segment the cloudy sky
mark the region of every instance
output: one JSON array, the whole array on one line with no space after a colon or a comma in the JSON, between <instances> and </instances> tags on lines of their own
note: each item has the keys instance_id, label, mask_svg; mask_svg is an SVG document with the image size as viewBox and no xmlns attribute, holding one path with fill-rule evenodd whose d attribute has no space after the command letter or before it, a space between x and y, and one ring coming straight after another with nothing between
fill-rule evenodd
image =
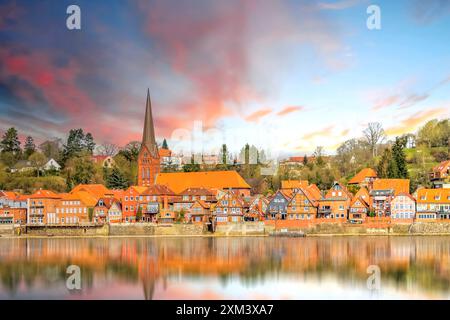
<instances>
[{"instance_id":1,"label":"cloudy sky","mask_svg":"<svg viewBox=\"0 0 450 320\"><path fill-rule=\"evenodd\" d=\"M155 1L24 1L0 1L0 133L12 125L18 129L22 138L29 134L39 141L54 137L65 138L69 129L81 127L93 134L98 143L111 142L120 145L141 138L146 91L150 87L157 139L168 138L173 148L213 151L225 141L233 151L248 142L280 154L304 155L320 144L331 154L343 140L359 136L368 122L380 121L390 137L415 130L431 118L450 117L450 1L377 1L381 11L381 30L370 30L366 27L368 0L312 1L229 0ZM77 3L81 9L81 30L67 30L66 25L66 7Z\"/></svg>"}]
</instances>

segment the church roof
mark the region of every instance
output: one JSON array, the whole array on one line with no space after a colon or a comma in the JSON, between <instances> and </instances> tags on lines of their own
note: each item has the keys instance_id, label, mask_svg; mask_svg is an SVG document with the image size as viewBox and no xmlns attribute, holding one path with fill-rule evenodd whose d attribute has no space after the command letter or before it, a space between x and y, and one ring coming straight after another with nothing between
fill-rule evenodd
<instances>
[{"instance_id":1,"label":"church roof","mask_svg":"<svg viewBox=\"0 0 450 320\"><path fill-rule=\"evenodd\" d=\"M150 154L151 154L153 158L159 158L158 149L155 137L151 105L150 94L149 89L147 93L146 109L144 123L144 127L142 141L142 146L145 146Z\"/></svg>"},{"instance_id":2,"label":"church roof","mask_svg":"<svg viewBox=\"0 0 450 320\"><path fill-rule=\"evenodd\" d=\"M207 171L205 172L186 172L164 173L159 173L156 178L156 184L166 185L177 194L188 188L204 188L227 189L231 188L236 189L250 189L250 187L242 177L235 171Z\"/></svg>"}]
</instances>

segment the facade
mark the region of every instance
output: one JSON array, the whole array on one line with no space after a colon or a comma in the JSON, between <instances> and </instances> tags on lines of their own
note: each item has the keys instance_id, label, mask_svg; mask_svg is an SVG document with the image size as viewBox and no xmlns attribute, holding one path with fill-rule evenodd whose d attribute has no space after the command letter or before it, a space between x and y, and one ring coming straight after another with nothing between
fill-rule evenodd
<instances>
[{"instance_id":1,"label":"facade","mask_svg":"<svg viewBox=\"0 0 450 320\"><path fill-rule=\"evenodd\" d=\"M269 202L266 213L266 220L285 220L287 217L287 207L290 200L291 200L292 192L288 192L279 190L269 199Z\"/></svg>"},{"instance_id":2,"label":"facade","mask_svg":"<svg viewBox=\"0 0 450 320\"><path fill-rule=\"evenodd\" d=\"M373 189L369 192L372 199L372 209L377 217L389 217L391 214L391 202L393 198L397 195L401 193L409 193L409 179L378 179L373 182Z\"/></svg>"},{"instance_id":3,"label":"facade","mask_svg":"<svg viewBox=\"0 0 450 320\"><path fill-rule=\"evenodd\" d=\"M306 189L300 188L294 193L287 206L287 220L314 220L317 216L318 209L319 203Z\"/></svg>"},{"instance_id":4,"label":"facade","mask_svg":"<svg viewBox=\"0 0 450 320\"><path fill-rule=\"evenodd\" d=\"M264 196L260 195L257 195L249 199L249 207L248 211L244 214L244 220L247 221L261 221L265 220L265 213L267 209L269 202Z\"/></svg>"},{"instance_id":5,"label":"facade","mask_svg":"<svg viewBox=\"0 0 450 320\"><path fill-rule=\"evenodd\" d=\"M94 208L98 201L96 198L86 191L72 191L72 192L63 196L59 202L56 208L56 215L49 214L47 222L49 224L55 224L70 225L84 223L88 223L93 222L93 212Z\"/></svg>"},{"instance_id":6,"label":"facade","mask_svg":"<svg viewBox=\"0 0 450 320\"><path fill-rule=\"evenodd\" d=\"M188 222L197 223L209 223L211 220L212 215L210 210L211 208L211 204L202 200L196 200L192 205L189 210L190 214L186 221Z\"/></svg>"},{"instance_id":7,"label":"facade","mask_svg":"<svg viewBox=\"0 0 450 320\"><path fill-rule=\"evenodd\" d=\"M232 190L228 190L221 195L218 199L217 203L214 207L213 216L217 223L238 222L242 222L246 205L244 199L236 192Z\"/></svg>"},{"instance_id":8,"label":"facade","mask_svg":"<svg viewBox=\"0 0 450 320\"><path fill-rule=\"evenodd\" d=\"M321 218L340 220L346 220L350 206L352 195L343 185L335 181L333 185L327 193L324 198L319 201L318 217Z\"/></svg>"},{"instance_id":9,"label":"facade","mask_svg":"<svg viewBox=\"0 0 450 320\"><path fill-rule=\"evenodd\" d=\"M122 222L122 215L121 204L119 200L115 198L109 197L103 197L98 200L94 208L94 222L99 223L118 223Z\"/></svg>"},{"instance_id":10,"label":"facade","mask_svg":"<svg viewBox=\"0 0 450 320\"><path fill-rule=\"evenodd\" d=\"M22 195L18 195L13 192L0 191L0 224L26 224L27 218L27 197Z\"/></svg>"},{"instance_id":11,"label":"facade","mask_svg":"<svg viewBox=\"0 0 450 320\"><path fill-rule=\"evenodd\" d=\"M57 161L52 158L46 162L42 168L43 170L47 171L54 170L58 171L62 168L61 167Z\"/></svg>"},{"instance_id":12,"label":"facade","mask_svg":"<svg viewBox=\"0 0 450 320\"><path fill-rule=\"evenodd\" d=\"M355 196L352 200L350 205L349 214L348 220L352 223L361 223L365 221L369 212L370 208L370 206L367 201L363 198L359 196L357 197Z\"/></svg>"},{"instance_id":13,"label":"facade","mask_svg":"<svg viewBox=\"0 0 450 320\"><path fill-rule=\"evenodd\" d=\"M435 188L443 188L446 183L444 182L450 183L450 160L447 160L442 162L438 165L433 168L429 175L430 175L430 179L432 182Z\"/></svg>"},{"instance_id":14,"label":"facade","mask_svg":"<svg viewBox=\"0 0 450 320\"><path fill-rule=\"evenodd\" d=\"M136 215L139 204L143 199L143 197L141 201L141 196L143 192L147 190L147 187L139 186L130 186L126 191L122 193L121 203L122 205L122 222L136 222Z\"/></svg>"},{"instance_id":15,"label":"facade","mask_svg":"<svg viewBox=\"0 0 450 320\"><path fill-rule=\"evenodd\" d=\"M145 115L143 135L142 139L141 148L138 157L138 186L150 186L156 183L156 177L160 171L160 159L158 149L155 138L151 105L149 90L147 93L146 110Z\"/></svg>"},{"instance_id":16,"label":"facade","mask_svg":"<svg viewBox=\"0 0 450 320\"><path fill-rule=\"evenodd\" d=\"M179 212L183 211L185 214L186 221L190 221L190 210L193 204L198 200L200 200L209 204L217 203L217 191L212 189L204 188L187 188L178 194L173 203L174 211Z\"/></svg>"},{"instance_id":17,"label":"facade","mask_svg":"<svg viewBox=\"0 0 450 320\"><path fill-rule=\"evenodd\" d=\"M163 185L154 185L149 187L143 192L141 194L139 198L139 206L138 210L140 210L141 221L148 222L157 222L159 214L160 219L164 214L167 220L167 213L171 213L174 212L173 207L173 203L176 197L175 193L167 187ZM171 216L172 219L172 213Z\"/></svg>"},{"instance_id":18,"label":"facade","mask_svg":"<svg viewBox=\"0 0 450 320\"><path fill-rule=\"evenodd\" d=\"M408 193L400 193L393 198L391 202L391 219L396 221L413 222L416 212L416 202L414 198Z\"/></svg>"},{"instance_id":19,"label":"facade","mask_svg":"<svg viewBox=\"0 0 450 320\"><path fill-rule=\"evenodd\" d=\"M417 195L416 202L417 200L416 217L417 220L431 220L433 221L438 220L445 221L449 221L450 217L450 189L419 189L417 191Z\"/></svg>"},{"instance_id":20,"label":"facade","mask_svg":"<svg viewBox=\"0 0 450 320\"><path fill-rule=\"evenodd\" d=\"M34 225L42 225L46 224L51 223L56 220L56 210L60 202L62 195L53 192L48 190L42 190L42 189L29 196L27 200L27 224Z\"/></svg>"}]
</instances>

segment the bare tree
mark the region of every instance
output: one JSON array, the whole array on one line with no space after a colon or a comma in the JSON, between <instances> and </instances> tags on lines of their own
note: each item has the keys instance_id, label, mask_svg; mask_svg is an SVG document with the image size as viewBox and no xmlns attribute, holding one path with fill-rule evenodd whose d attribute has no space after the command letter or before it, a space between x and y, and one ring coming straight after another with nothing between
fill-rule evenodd
<instances>
[{"instance_id":1,"label":"bare tree","mask_svg":"<svg viewBox=\"0 0 450 320\"><path fill-rule=\"evenodd\" d=\"M384 130L381 124L377 122L373 123L369 123L367 128L363 131L364 136L372 152L373 157L377 156L377 145L383 141L386 137Z\"/></svg>"},{"instance_id":2,"label":"bare tree","mask_svg":"<svg viewBox=\"0 0 450 320\"><path fill-rule=\"evenodd\" d=\"M100 145L99 145L97 149L97 153L101 155L108 156L115 156L118 152L119 149L118 146L112 143L104 143Z\"/></svg>"}]
</instances>

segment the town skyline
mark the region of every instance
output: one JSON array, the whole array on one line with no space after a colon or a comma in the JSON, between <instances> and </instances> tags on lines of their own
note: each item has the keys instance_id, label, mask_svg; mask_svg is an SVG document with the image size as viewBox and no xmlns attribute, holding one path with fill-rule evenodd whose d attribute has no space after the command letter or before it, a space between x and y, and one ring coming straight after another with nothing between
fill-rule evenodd
<instances>
[{"instance_id":1,"label":"town skyline","mask_svg":"<svg viewBox=\"0 0 450 320\"><path fill-rule=\"evenodd\" d=\"M150 2L147 6L138 1L108 3L111 9L106 17L101 14L102 4L79 1L83 21L81 30L71 31L65 28L66 4L39 3L41 15L34 16L36 3L25 6L8 0L1 5L2 21L0 25L1 59L5 63L0 70L0 132L16 126L22 141L30 134L38 142L55 137L64 139L71 128L81 128L91 133L99 143L108 142L123 146L128 142L140 140L146 88L150 86L158 143L165 137L172 146L177 142L171 137L175 131L190 132L200 122L204 132L219 132L219 137L206 134L201 145L207 150L217 150L225 142L232 152L238 152L246 142L262 148L266 143L275 154L292 155L311 154L318 145L331 154L345 140L359 137L369 122L381 122L389 139L404 133L413 133L430 119L449 118L450 59L447 54L449 5L434 0L425 8L417 1L379 2L382 20L381 30L369 30L366 26L368 1L347 1L310 3L305 1L270 2L237 6L232 3L177 4L182 10L173 11L171 3Z\"/></svg>"}]
</instances>

